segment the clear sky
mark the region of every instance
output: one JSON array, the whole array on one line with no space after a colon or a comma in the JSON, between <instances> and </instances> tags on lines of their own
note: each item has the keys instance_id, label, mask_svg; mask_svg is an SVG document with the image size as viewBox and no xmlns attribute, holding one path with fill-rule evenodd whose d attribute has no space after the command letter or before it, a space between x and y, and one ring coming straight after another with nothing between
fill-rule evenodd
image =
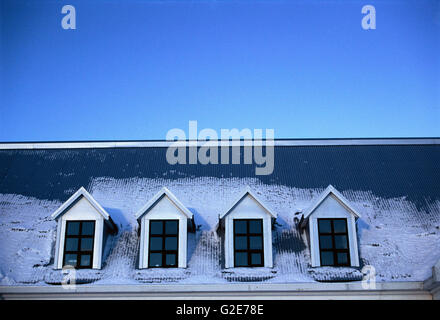
<instances>
[{"instance_id":1,"label":"clear sky","mask_svg":"<svg viewBox=\"0 0 440 320\"><path fill-rule=\"evenodd\" d=\"M188 132L188 120L197 120L199 129L274 129L276 138L409 137L440 136L440 1L419 0L393 1L158 1L136 0L88 1L65 0L40 1L2 0L0 22L1 42L0 141L27 141L164 139L168 130L178 127ZM362 7L368 3L376 8L376 30L365 30L361 28ZM63 30L61 8L68 3L76 8L76 30Z\"/></svg>"}]
</instances>

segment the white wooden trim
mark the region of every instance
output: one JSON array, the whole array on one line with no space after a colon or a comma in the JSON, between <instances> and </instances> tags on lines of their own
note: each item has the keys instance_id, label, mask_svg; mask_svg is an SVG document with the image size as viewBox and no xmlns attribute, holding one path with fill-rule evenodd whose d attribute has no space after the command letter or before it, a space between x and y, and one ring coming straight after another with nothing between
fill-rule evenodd
<instances>
[{"instance_id":1,"label":"white wooden trim","mask_svg":"<svg viewBox=\"0 0 440 320\"><path fill-rule=\"evenodd\" d=\"M231 212L236 205L245 197L249 195L254 198L255 201L269 214L274 218L277 218L277 214L272 211L268 206L264 204L264 202L260 199L256 195L251 189L248 185L240 194L237 198L229 207L224 213L220 215L219 219L222 219Z\"/></svg>"},{"instance_id":2,"label":"white wooden trim","mask_svg":"<svg viewBox=\"0 0 440 320\"><path fill-rule=\"evenodd\" d=\"M186 218L192 219L193 215L192 212L187 209L177 198L172 192L165 187L163 187L153 198L148 201L148 203L143 206L135 215L137 219L140 219L151 207L155 205L157 201L161 199L161 197L165 195L169 197L169 198L174 204L177 208L181 210L183 214L184 214L188 217Z\"/></svg>"},{"instance_id":3,"label":"white wooden trim","mask_svg":"<svg viewBox=\"0 0 440 320\"><path fill-rule=\"evenodd\" d=\"M69 290L64 289L60 286L0 286L0 298L5 299L125 299L189 299L220 300L243 299L247 300L258 299L345 299L420 299L429 300L433 299L433 294L424 288L423 282L417 281L396 281L394 282L376 282L376 289L363 289L361 282L333 283L319 283L315 282L305 283L286 283L280 284L256 283L204 284L162 284L110 285L78 285L74 288Z\"/></svg>"},{"instance_id":4,"label":"white wooden trim","mask_svg":"<svg viewBox=\"0 0 440 320\"><path fill-rule=\"evenodd\" d=\"M64 203L51 215L52 220L53 219L58 219L61 214L75 201L82 196L86 198L95 209L102 215L105 220L109 220L109 215L95 199L87 191L84 187L82 187L77 191Z\"/></svg>"},{"instance_id":5,"label":"white wooden trim","mask_svg":"<svg viewBox=\"0 0 440 320\"><path fill-rule=\"evenodd\" d=\"M0 143L0 150L41 149L73 149L96 148L129 148L138 147L142 148L149 147L161 147L178 146L175 141L158 140L160 141L93 141L37 142L6 142ZM436 137L431 138L351 138L329 139L272 139L274 146L322 146L357 145L435 145L440 144L440 138ZM203 145L208 146L211 144L217 144L220 146L248 146L265 145L269 140L264 140L257 139L253 140L215 140L210 142L201 140L197 141L193 140L179 142L183 145L191 143L199 146Z\"/></svg>"}]
</instances>

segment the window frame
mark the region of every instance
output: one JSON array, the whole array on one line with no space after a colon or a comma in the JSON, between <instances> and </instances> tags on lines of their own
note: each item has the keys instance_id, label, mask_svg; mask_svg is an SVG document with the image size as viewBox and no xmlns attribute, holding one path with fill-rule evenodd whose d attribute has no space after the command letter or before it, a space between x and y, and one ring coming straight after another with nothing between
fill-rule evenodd
<instances>
[{"instance_id":1,"label":"window frame","mask_svg":"<svg viewBox=\"0 0 440 320\"><path fill-rule=\"evenodd\" d=\"M179 258L179 223L179 219L149 219L148 250L147 254L148 260L148 268L178 268ZM155 266L151 265L151 261L150 256L151 253L161 253L162 257L162 266ZM177 250L166 250L165 247L166 237L175 237L177 242L176 246ZM166 224L169 221L173 221L177 223L177 230L176 234L171 234L167 235L165 232ZM162 238L162 250L151 250L151 238ZM151 230L151 226L152 222L162 222L162 232L160 235L156 234L152 234ZM166 254L175 254L175 265L166 265Z\"/></svg>"},{"instance_id":2,"label":"window frame","mask_svg":"<svg viewBox=\"0 0 440 320\"><path fill-rule=\"evenodd\" d=\"M317 218L318 236L319 250L320 264L321 266L340 267L351 267L350 246L350 242L348 226L348 218ZM347 249L340 249L336 248L336 236L341 236L346 235L346 243ZM321 236L331 236L332 242L332 249L325 248L323 249L321 245ZM323 264L322 255L323 252L333 252L333 264L329 265L330 264ZM345 221L345 232L335 232L334 227L334 221ZM320 227L320 221L330 221L331 229L331 233L325 232L321 232ZM347 263L343 264L339 263L338 256L337 258L338 253L347 253Z\"/></svg>"},{"instance_id":3,"label":"window frame","mask_svg":"<svg viewBox=\"0 0 440 320\"><path fill-rule=\"evenodd\" d=\"M233 251L234 267L264 267L264 225L264 219L260 218L251 218L249 219L233 219L233 234L232 232L233 240ZM250 236L261 236L261 249L250 249ZM237 266L236 257L237 252L247 252L247 265L243 265ZM247 245L247 249L236 249L236 236L246 236ZM257 221L261 222L261 233L251 233L249 226L251 221ZM236 221L246 221L246 233L242 234L236 234ZM252 253L260 253L261 257L261 264L252 264L251 257Z\"/></svg>"},{"instance_id":4,"label":"window frame","mask_svg":"<svg viewBox=\"0 0 440 320\"><path fill-rule=\"evenodd\" d=\"M72 267L76 269L88 269L93 268L94 252L95 241L96 229L96 220L66 220L65 223L64 247L63 250L63 267L67 266L66 261L66 254L76 254L77 258L76 265ZM82 235L82 228L84 222L89 222L93 223L93 235ZM92 239L92 250L81 251L81 241L83 238ZM68 223L79 223L78 235L68 235ZM67 245L67 240L73 238L78 240L78 246L76 251L71 250L67 251L66 249ZM83 266L81 264L81 255L91 255L91 257L89 265Z\"/></svg>"}]
</instances>

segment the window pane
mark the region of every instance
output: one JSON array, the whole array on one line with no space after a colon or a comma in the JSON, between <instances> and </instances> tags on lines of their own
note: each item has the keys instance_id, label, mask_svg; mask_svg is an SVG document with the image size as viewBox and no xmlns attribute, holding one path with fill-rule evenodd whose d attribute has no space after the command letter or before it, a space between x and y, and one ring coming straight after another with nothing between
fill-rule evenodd
<instances>
[{"instance_id":1,"label":"window pane","mask_svg":"<svg viewBox=\"0 0 440 320\"><path fill-rule=\"evenodd\" d=\"M252 220L250 221L249 222L249 233L262 233L262 220Z\"/></svg>"},{"instance_id":2,"label":"window pane","mask_svg":"<svg viewBox=\"0 0 440 320\"><path fill-rule=\"evenodd\" d=\"M85 255L82 255L81 257L81 261L80 265L83 266L90 266L91 264L91 255L87 255L89 254Z\"/></svg>"},{"instance_id":3,"label":"window pane","mask_svg":"<svg viewBox=\"0 0 440 320\"><path fill-rule=\"evenodd\" d=\"M347 236L343 235L336 235L335 238L335 245L336 249L348 249L347 244Z\"/></svg>"},{"instance_id":4,"label":"window pane","mask_svg":"<svg viewBox=\"0 0 440 320\"><path fill-rule=\"evenodd\" d=\"M166 254L166 265L169 266L175 266L176 264L176 254Z\"/></svg>"},{"instance_id":5,"label":"window pane","mask_svg":"<svg viewBox=\"0 0 440 320\"><path fill-rule=\"evenodd\" d=\"M93 247L93 238L82 238L81 241L81 251L92 251Z\"/></svg>"},{"instance_id":6,"label":"window pane","mask_svg":"<svg viewBox=\"0 0 440 320\"><path fill-rule=\"evenodd\" d=\"M262 255L259 253L252 253L251 256L251 264L254 265L261 265L262 263Z\"/></svg>"},{"instance_id":7,"label":"window pane","mask_svg":"<svg viewBox=\"0 0 440 320\"><path fill-rule=\"evenodd\" d=\"M343 265L348 265L348 254L346 253L337 253L338 264Z\"/></svg>"},{"instance_id":8,"label":"window pane","mask_svg":"<svg viewBox=\"0 0 440 320\"><path fill-rule=\"evenodd\" d=\"M94 222L82 222L82 235L93 235L94 233Z\"/></svg>"},{"instance_id":9,"label":"window pane","mask_svg":"<svg viewBox=\"0 0 440 320\"><path fill-rule=\"evenodd\" d=\"M319 222L319 233L331 233L331 221L329 220L318 220Z\"/></svg>"},{"instance_id":10,"label":"window pane","mask_svg":"<svg viewBox=\"0 0 440 320\"><path fill-rule=\"evenodd\" d=\"M335 220L333 221L334 227L334 232L337 233L346 233L346 220Z\"/></svg>"},{"instance_id":11,"label":"window pane","mask_svg":"<svg viewBox=\"0 0 440 320\"><path fill-rule=\"evenodd\" d=\"M78 235L79 233L79 222L67 222L67 235Z\"/></svg>"},{"instance_id":12,"label":"window pane","mask_svg":"<svg viewBox=\"0 0 440 320\"><path fill-rule=\"evenodd\" d=\"M260 236L251 236L250 239L250 249L262 249L262 237Z\"/></svg>"},{"instance_id":13,"label":"window pane","mask_svg":"<svg viewBox=\"0 0 440 320\"><path fill-rule=\"evenodd\" d=\"M248 254L245 252L236 252L235 255L235 266L247 266L248 264Z\"/></svg>"},{"instance_id":14,"label":"window pane","mask_svg":"<svg viewBox=\"0 0 440 320\"><path fill-rule=\"evenodd\" d=\"M166 221L165 224L165 233L168 234L177 234L178 228L178 222L176 221Z\"/></svg>"},{"instance_id":15,"label":"window pane","mask_svg":"<svg viewBox=\"0 0 440 320\"><path fill-rule=\"evenodd\" d=\"M325 236L321 235L320 238L320 249L331 249L333 248L332 241L332 236Z\"/></svg>"},{"instance_id":16,"label":"window pane","mask_svg":"<svg viewBox=\"0 0 440 320\"><path fill-rule=\"evenodd\" d=\"M149 266L157 267L158 266L162 266L162 254L160 253L150 253L149 260Z\"/></svg>"},{"instance_id":17,"label":"window pane","mask_svg":"<svg viewBox=\"0 0 440 320\"><path fill-rule=\"evenodd\" d=\"M78 251L78 239L76 238L66 238L66 251Z\"/></svg>"},{"instance_id":18,"label":"window pane","mask_svg":"<svg viewBox=\"0 0 440 320\"><path fill-rule=\"evenodd\" d=\"M163 234L163 226L162 221L150 221L150 233L156 235Z\"/></svg>"},{"instance_id":19,"label":"window pane","mask_svg":"<svg viewBox=\"0 0 440 320\"><path fill-rule=\"evenodd\" d=\"M330 266L334 265L333 252L321 252L321 265L324 266Z\"/></svg>"},{"instance_id":20,"label":"window pane","mask_svg":"<svg viewBox=\"0 0 440 320\"><path fill-rule=\"evenodd\" d=\"M65 257L65 265L70 265L75 267L77 263L77 255L75 254L66 254Z\"/></svg>"},{"instance_id":21,"label":"window pane","mask_svg":"<svg viewBox=\"0 0 440 320\"><path fill-rule=\"evenodd\" d=\"M166 237L165 242L165 250L177 250L177 237Z\"/></svg>"},{"instance_id":22,"label":"window pane","mask_svg":"<svg viewBox=\"0 0 440 320\"><path fill-rule=\"evenodd\" d=\"M234 223L235 229L234 229L236 234L243 234L247 233L247 221L234 220Z\"/></svg>"},{"instance_id":23,"label":"window pane","mask_svg":"<svg viewBox=\"0 0 440 320\"><path fill-rule=\"evenodd\" d=\"M235 236L235 250L246 250L247 248L247 237L245 236Z\"/></svg>"},{"instance_id":24,"label":"window pane","mask_svg":"<svg viewBox=\"0 0 440 320\"><path fill-rule=\"evenodd\" d=\"M150 240L150 250L162 250L162 246L163 238L161 237L151 237Z\"/></svg>"}]
</instances>

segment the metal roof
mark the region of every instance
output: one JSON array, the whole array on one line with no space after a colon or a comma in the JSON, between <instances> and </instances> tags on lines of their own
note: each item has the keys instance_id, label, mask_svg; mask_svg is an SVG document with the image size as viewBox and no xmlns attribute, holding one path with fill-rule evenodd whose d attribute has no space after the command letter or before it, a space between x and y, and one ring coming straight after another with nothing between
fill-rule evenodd
<instances>
[{"instance_id":1,"label":"metal roof","mask_svg":"<svg viewBox=\"0 0 440 320\"><path fill-rule=\"evenodd\" d=\"M132 178L137 177L175 179L184 178L207 177L229 178L234 177L247 177L256 178L266 184L277 184L300 188L324 188L331 184L341 191L350 190L370 191L375 195L387 198L406 196L410 200L420 204L440 199L440 145L435 137L427 139L382 139L380 144L376 144L378 139L364 139L361 144L352 144L354 139L306 140L276 140L274 155L274 172L270 175L255 175L255 164L241 164L194 165L168 164L166 160L166 147L153 146L158 142L151 142L150 146L102 147L92 147L86 143L80 147L76 147L75 143L47 146L43 150L27 144L22 144L22 148L14 148L9 144L0 144L0 193L13 193L44 199L54 199L65 201L68 196L82 186L87 187L94 177ZM305 141L309 141L309 145L304 145Z\"/></svg>"}]
</instances>

